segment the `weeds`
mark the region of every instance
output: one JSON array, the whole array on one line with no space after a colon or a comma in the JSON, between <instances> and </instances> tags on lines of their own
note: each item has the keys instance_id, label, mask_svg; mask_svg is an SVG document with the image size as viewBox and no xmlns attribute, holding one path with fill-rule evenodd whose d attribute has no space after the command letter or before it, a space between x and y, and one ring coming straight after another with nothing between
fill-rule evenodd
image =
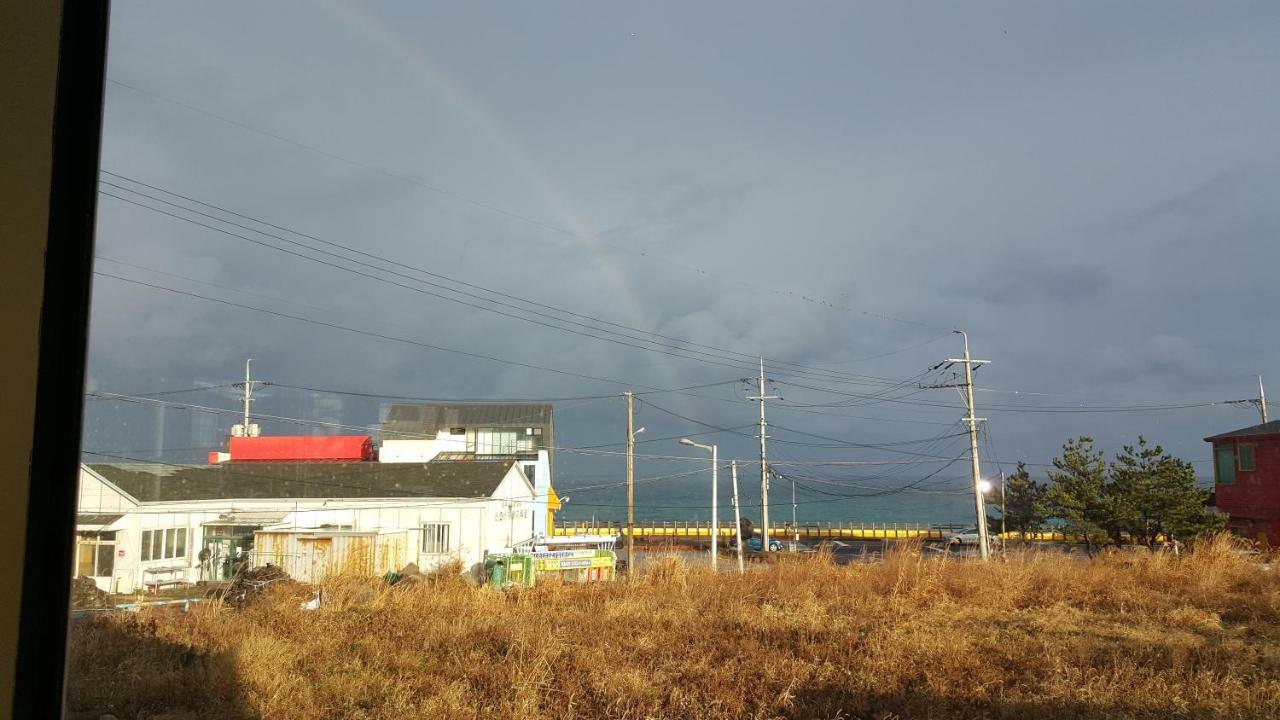
<instances>
[{"instance_id":1,"label":"weeds","mask_svg":"<svg viewBox=\"0 0 1280 720\"><path fill-rule=\"evenodd\" d=\"M405 588L357 578L335 578L325 586L325 605L312 612L298 608L310 591L285 585L244 610L210 605L191 612L111 616L73 628L69 707L130 717L399 718L407 717L630 718L1280 718L1280 580L1261 560L1242 557L1222 538L1180 557L1126 551L1091 560L1020 550L989 564L923 556L915 545L896 549L881 562L836 566L829 553L753 569L744 576L691 567L675 558L662 559L635 582L585 586L550 584L502 593L443 578Z\"/></svg>"}]
</instances>

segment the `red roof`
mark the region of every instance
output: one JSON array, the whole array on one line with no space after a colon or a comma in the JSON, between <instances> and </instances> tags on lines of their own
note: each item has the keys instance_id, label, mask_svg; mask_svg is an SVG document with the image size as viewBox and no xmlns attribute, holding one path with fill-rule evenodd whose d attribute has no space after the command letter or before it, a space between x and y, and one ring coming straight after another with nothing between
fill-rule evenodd
<instances>
[{"instance_id":1,"label":"red roof","mask_svg":"<svg viewBox=\"0 0 1280 720\"><path fill-rule=\"evenodd\" d=\"M327 461L331 462L372 460L374 456L372 437L367 435L354 436L278 436L230 437L230 454L232 462Z\"/></svg>"}]
</instances>

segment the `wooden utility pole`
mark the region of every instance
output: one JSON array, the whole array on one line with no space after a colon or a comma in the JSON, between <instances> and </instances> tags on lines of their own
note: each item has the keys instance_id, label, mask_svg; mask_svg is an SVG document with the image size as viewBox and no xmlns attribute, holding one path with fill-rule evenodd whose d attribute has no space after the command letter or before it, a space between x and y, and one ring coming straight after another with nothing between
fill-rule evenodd
<instances>
[{"instance_id":1,"label":"wooden utility pole","mask_svg":"<svg viewBox=\"0 0 1280 720\"><path fill-rule=\"evenodd\" d=\"M634 577L634 439L633 394L630 390L625 393L627 408L627 416L626 429L627 433L626 470L627 496L627 571L628 577Z\"/></svg>"}]
</instances>

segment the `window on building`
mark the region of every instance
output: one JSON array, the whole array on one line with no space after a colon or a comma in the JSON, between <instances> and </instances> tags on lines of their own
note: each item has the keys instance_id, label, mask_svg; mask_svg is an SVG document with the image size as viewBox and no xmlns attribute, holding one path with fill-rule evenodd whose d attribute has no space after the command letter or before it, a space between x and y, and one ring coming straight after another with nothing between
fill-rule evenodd
<instances>
[{"instance_id":1,"label":"window on building","mask_svg":"<svg viewBox=\"0 0 1280 720\"><path fill-rule=\"evenodd\" d=\"M425 523L423 527L422 540L422 552L428 554L445 554L451 552L450 537L450 531L451 527L449 523Z\"/></svg>"},{"instance_id":2,"label":"window on building","mask_svg":"<svg viewBox=\"0 0 1280 720\"><path fill-rule=\"evenodd\" d=\"M511 429L482 429L477 431L474 450L477 455L511 455L517 453L520 435L517 430Z\"/></svg>"},{"instance_id":3,"label":"window on building","mask_svg":"<svg viewBox=\"0 0 1280 720\"><path fill-rule=\"evenodd\" d=\"M523 466L526 477L531 484L536 484L536 472L537 466L533 464L527 464Z\"/></svg>"},{"instance_id":4,"label":"window on building","mask_svg":"<svg viewBox=\"0 0 1280 720\"><path fill-rule=\"evenodd\" d=\"M144 561L186 558L188 549L188 529L184 527L150 530L143 530L141 540L141 560Z\"/></svg>"},{"instance_id":5,"label":"window on building","mask_svg":"<svg viewBox=\"0 0 1280 720\"><path fill-rule=\"evenodd\" d=\"M1242 443L1238 445L1238 468L1240 471L1251 472L1255 470L1255 458L1254 445L1250 443Z\"/></svg>"},{"instance_id":6,"label":"window on building","mask_svg":"<svg viewBox=\"0 0 1280 720\"><path fill-rule=\"evenodd\" d=\"M1233 484L1235 480L1236 465L1235 456L1235 449L1233 444L1222 444L1215 446L1215 481L1219 484Z\"/></svg>"},{"instance_id":7,"label":"window on building","mask_svg":"<svg viewBox=\"0 0 1280 720\"><path fill-rule=\"evenodd\" d=\"M113 575L115 551L115 532L102 532L98 533L77 533L77 575L91 577L108 577Z\"/></svg>"}]
</instances>

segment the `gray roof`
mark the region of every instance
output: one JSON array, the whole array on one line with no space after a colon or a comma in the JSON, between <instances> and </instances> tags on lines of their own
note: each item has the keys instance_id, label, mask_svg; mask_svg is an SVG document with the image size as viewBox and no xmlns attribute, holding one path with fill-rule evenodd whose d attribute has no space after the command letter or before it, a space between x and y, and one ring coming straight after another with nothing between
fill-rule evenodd
<instances>
[{"instance_id":1,"label":"gray roof","mask_svg":"<svg viewBox=\"0 0 1280 720\"><path fill-rule=\"evenodd\" d=\"M1234 438L1268 435L1280 434L1280 419L1266 423L1252 426L1205 438L1203 439L1209 442Z\"/></svg>"},{"instance_id":2,"label":"gray roof","mask_svg":"<svg viewBox=\"0 0 1280 720\"><path fill-rule=\"evenodd\" d=\"M77 516L77 525L90 526L108 526L121 518L124 514L94 513L79 513Z\"/></svg>"},{"instance_id":3,"label":"gray roof","mask_svg":"<svg viewBox=\"0 0 1280 720\"><path fill-rule=\"evenodd\" d=\"M240 499L278 499L428 497L473 498L491 497L510 469L512 460L490 462L444 463L389 463L367 462L317 463L225 463L214 465L132 464L93 464L88 467L140 502L168 502L189 500Z\"/></svg>"},{"instance_id":4,"label":"gray roof","mask_svg":"<svg viewBox=\"0 0 1280 720\"><path fill-rule=\"evenodd\" d=\"M497 403L469 404L452 404L427 403L423 404L394 404L390 406L386 419L381 425L381 439L414 439L433 438L442 429L446 431L455 427L543 427L545 444L551 445L551 433L553 406L549 404Z\"/></svg>"}]
</instances>

